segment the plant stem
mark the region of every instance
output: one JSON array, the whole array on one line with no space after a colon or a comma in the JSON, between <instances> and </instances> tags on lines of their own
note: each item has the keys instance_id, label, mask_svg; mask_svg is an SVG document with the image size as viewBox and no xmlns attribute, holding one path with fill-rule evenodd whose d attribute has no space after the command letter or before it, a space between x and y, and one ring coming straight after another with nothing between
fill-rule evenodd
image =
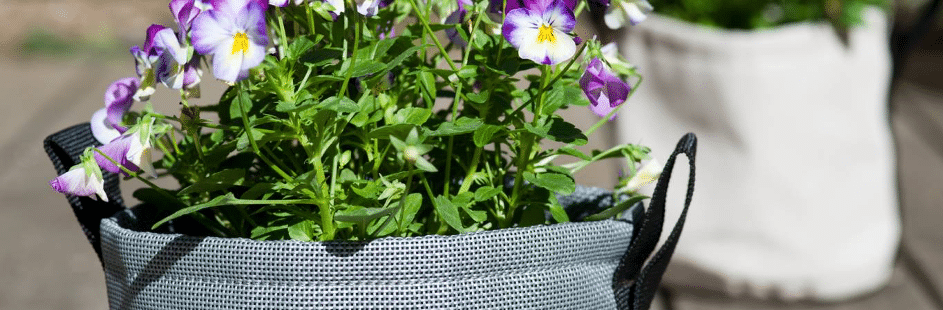
<instances>
[{"instance_id":1,"label":"plant stem","mask_svg":"<svg viewBox=\"0 0 943 310\"><path fill-rule=\"evenodd\" d=\"M457 195L461 194L468 191L471 185L472 178L477 170L479 160L483 148L479 147L476 147L474 155L473 155L471 164L470 164L462 183L461 187L458 192Z\"/></svg>"},{"instance_id":2,"label":"plant stem","mask_svg":"<svg viewBox=\"0 0 943 310\"><path fill-rule=\"evenodd\" d=\"M293 179L280 168L272 163L261 151L256 141L253 136L251 127L249 124L247 112L248 108L244 103L249 101L249 99L245 97L248 87L247 83L244 81L239 83L240 87L238 93L239 109L241 113L244 129L247 135L247 138L255 154L267 165L278 174L287 180L291 180Z\"/></svg>"},{"instance_id":3,"label":"plant stem","mask_svg":"<svg viewBox=\"0 0 943 310\"><path fill-rule=\"evenodd\" d=\"M450 67L453 72L457 72L458 70L457 66L454 63L449 56L448 53L435 35L428 23L427 17L423 14L421 14L417 4L416 5L416 0L408 0L416 13L417 17L420 21L424 28L439 50L439 51Z\"/></svg>"},{"instance_id":4,"label":"plant stem","mask_svg":"<svg viewBox=\"0 0 943 310\"><path fill-rule=\"evenodd\" d=\"M275 13L278 23L278 33L281 43L279 46L279 56L283 59L289 55L287 55L288 47L288 41L286 35L282 13L279 7L275 6ZM292 56L297 56L296 54Z\"/></svg>"},{"instance_id":5,"label":"plant stem","mask_svg":"<svg viewBox=\"0 0 943 310\"><path fill-rule=\"evenodd\" d=\"M398 221L397 220L398 226L397 235L403 236L405 233L405 227L404 223L405 217L405 201L410 189L412 185L414 165L410 164L406 164L409 166L408 173L408 177L405 189L400 200L400 217Z\"/></svg>"},{"instance_id":6,"label":"plant stem","mask_svg":"<svg viewBox=\"0 0 943 310\"><path fill-rule=\"evenodd\" d=\"M353 43L353 52L351 53L350 64L347 68L347 73L345 74L345 78L338 93L338 96L343 96L346 94L347 88L357 61L357 54L359 47L359 42L362 30L359 24L359 14L356 10L356 6L353 0L350 0L350 13L344 14L352 21L354 25L355 35Z\"/></svg>"}]
</instances>

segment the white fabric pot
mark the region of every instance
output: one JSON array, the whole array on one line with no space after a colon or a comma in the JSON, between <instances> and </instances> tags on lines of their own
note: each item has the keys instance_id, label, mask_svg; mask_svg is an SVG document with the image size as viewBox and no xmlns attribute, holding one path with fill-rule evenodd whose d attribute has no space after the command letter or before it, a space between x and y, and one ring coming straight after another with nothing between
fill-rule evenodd
<instances>
[{"instance_id":1,"label":"white fabric pot","mask_svg":"<svg viewBox=\"0 0 943 310\"><path fill-rule=\"evenodd\" d=\"M616 37L622 52L646 78L635 95L621 111L617 123L620 143L640 143L650 146L659 160L667 157L676 136L694 131L701 139L698 162L699 186L685 232L665 279L667 284L725 291L733 295L747 294L762 298L832 300L848 298L879 289L890 278L901 232L895 181L895 164L886 107L891 66L886 21L882 13L874 9L865 17L869 24L850 31L850 46L844 46L828 23L804 23L763 31L731 31L711 30L656 15ZM669 203L681 200L681 193L669 194ZM678 177L672 183L685 182Z\"/></svg>"}]
</instances>

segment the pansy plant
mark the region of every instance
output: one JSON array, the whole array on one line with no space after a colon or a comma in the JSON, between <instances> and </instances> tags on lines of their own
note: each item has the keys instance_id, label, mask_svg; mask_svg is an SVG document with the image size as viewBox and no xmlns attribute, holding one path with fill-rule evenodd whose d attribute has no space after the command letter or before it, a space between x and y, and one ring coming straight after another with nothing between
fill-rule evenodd
<instances>
[{"instance_id":1,"label":"pansy plant","mask_svg":"<svg viewBox=\"0 0 943 310\"><path fill-rule=\"evenodd\" d=\"M154 25L147 29L144 45L131 48L138 77L118 80L106 89L105 107L92 116L92 129L102 146L88 149L82 163L49 183L55 191L104 199L102 172L142 179L148 186L134 196L161 207L164 217L154 228L181 216L194 216L206 226L206 234L260 239L331 240L364 240L382 237L462 233L483 230L573 221L555 198L575 191L574 173L600 159L623 157L628 170L613 189L615 201L642 200L641 186L657 177L657 163L635 168L649 157L647 147L621 144L606 150L588 152L578 147L629 102L640 80L632 65L596 39L581 40L576 31L578 17L587 7L585 0L397 0L173 0L168 4L176 27ZM148 101L157 86L180 92L179 113L162 114ZM200 98L197 86L212 79L200 76L204 65L212 66L212 77L230 86L220 98ZM569 122L573 113L594 113L601 116L595 125L582 129ZM157 176L172 177L180 187L160 188L148 180ZM601 219L619 213L630 204L624 202L587 219ZM575 106L590 108L560 113ZM624 7L630 0L610 4Z\"/></svg>"}]
</instances>

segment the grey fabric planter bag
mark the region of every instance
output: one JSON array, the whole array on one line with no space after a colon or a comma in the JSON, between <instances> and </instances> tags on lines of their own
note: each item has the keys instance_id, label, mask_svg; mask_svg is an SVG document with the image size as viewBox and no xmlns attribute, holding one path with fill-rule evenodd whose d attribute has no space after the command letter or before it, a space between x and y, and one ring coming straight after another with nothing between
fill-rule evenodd
<instances>
[{"instance_id":1,"label":"grey fabric planter bag","mask_svg":"<svg viewBox=\"0 0 943 310\"><path fill-rule=\"evenodd\" d=\"M239 238L200 237L169 233L146 232L146 228L157 219L146 206L124 210L121 201L110 204L82 197L68 197L80 223L104 263L110 309L520 309L647 309L678 240L693 192L696 139L693 134L687 134L668 161L648 209L638 205L631 209L627 220L580 222L487 231L450 236L427 236L404 238L385 238L364 242L259 241ZM665 195L675 158L681 152L689 158L690 172L684 209L680 218L663 246L652 257L664 220ZM86 123L50 136L45 142L47 152L60 173L73 165L85 146L95 145ZM611 205L611 193L599 189L581 188L571 196L561 197L561 201L575 218ZM109 184L109 197L121 197L116 184ZM117 209L112 217L100 216L103 210Z\"/></svg>"}]
</instances>

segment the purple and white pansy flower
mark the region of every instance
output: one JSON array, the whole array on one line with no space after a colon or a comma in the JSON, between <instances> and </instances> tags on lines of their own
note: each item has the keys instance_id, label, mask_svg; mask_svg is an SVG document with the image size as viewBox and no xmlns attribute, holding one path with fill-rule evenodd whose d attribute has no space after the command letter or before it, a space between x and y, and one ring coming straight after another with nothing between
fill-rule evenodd
<instances>
[{"instance_id":1,"label":"purple and white pansy flower","mask_svg":"<svg viewBox=\"0 0 943 310\"><path fill-rule=\"evenodd\" d=\"M184 74L185 70L184 65L188 63L191 54L188 49L180 44L177 37L171 28L164 27L155 33L154 46L163 50L156 64L154 65L155 75L158 80L166 86L173 89L181 89L184 85Z\"/></svg>"},{"instance_id":2,"label":"purple and white pansy flower","mask_svg":"<svg viewBox=\"0 0 943 310\"><path fill-rule=\"evenodd\" d=\"M551 65L559 63L573 57L576 51L576 43L569 33L574 29L576 22L574 14L563 0L538 0L525 2L524 6L510 11L506 15L502 29L503 36L519 51L520 58L529 59L542 64Z\"/></svg>"},{"instance_id":3,"label":"purple and white pansy flower","mask_svg":"<svg viewBox=\"0 0 943 310\"><path fill-rule=\"evenodd\" d=\"M108 202L108 198L105 192L104 187L103 175L99 167L91 157L90 149L82 156L82 162L74 166L67 172L58 176L48 183L56 192L77 196L95 197L97 195L100 200Z\"/></svg>"},{"instance_id":4,"label":"purple and white pansy flower","mask_svg":"<svg viewBox=\"0 0 943 310\"><path fill-rule=\"evenodd\" d=\"M190 29L193 21L199 13L203 11L197 4L198 0L171 0L169 6L177 24L178 34L180 42L185 42L186 36Z\"/></svg>"},{"instance_id":5,"label":"purple and white pansy flower","mask_svg":"<svg viewBox=\"0 0 943 310\"><path fill-rule=\"evenodd\" d=\"M143 170L146 174L152 177L156 177L156 172L153 166L151 158L151 142L149 136L142 136L138 130L130 134L124 135L98 148L107 158L96 152L95 156L95 160L100 167L105 170L114 173L121 173L126 175L119 165L131 171L139 171Z\"/></svg>"},{"instance_id":6,"label":"purple and white pansy flower","mask_svg":"<svg viewBox=\"0 0 943 310\"><path fill-rule=\"evenodd\" d=\"M465 21L467 14L466 6L470 6L474 3L470 0L457 0L457 8L443 20L443 24L459 24ZM461 36L456 29L450 28L445 30L447 36L452 43L465 49L467 43Z\"/></svg>"},{"instance_id":7,"label":"purple and white pansy flower","mask_svg":"<svg viewBox=\"0 0 943 310\"><path fill-rule=\"evenodd\" d=\"M579 82L584 93L591 103L590 108L592 112L601 117L605 117L620 105L625 102L631 90L630 86L612 73L606 64L598 58L593 58L590 62ZM609 120L616 118L614 113Z\"/></svg>"},{"instance_id":8,"label":"purple and white pansy flower","mask_svg":"<svg viewBox=\"0 0 943 310\"><path fill-rule=\"evenodd\" d=\"M266 29L265 12L268 3L263 0L238 0L224 1L218 0L213 2L213 10L202 13L194 19L191 34L192 43L195 50L202 55L213 55L213 72L217 79L232 84L248 77L250 69L261 64L266 54L265 48L269 41Z\"/></svg>"},{"instance_id":9,"label":"purple and white pansy flower","mask_svg":"<svg viewBox=\"0 0 943 310\"><path fill-rule=\"evenodd\" d=\"M141 83L140 87L134 97L135 100L147 100L154 92L155 77L154 68L159 59L163 53L163 49L156 47L155 44L156 37L158 32L166 27L159 25L152 25L147 29L145 42L143 46L134 46L129 50L135 61L137 75L140 77Z\"/></svg>"},{"instance_id":10,"label":"purple and white pansy flower","mask_svg":"<svg viewBox=\"0 0 943 310\"><path fill-rule=\"evenodd\" d=\"M619 29L626 25L627 22L632 25L637 25L647 18L646 14L650 13L653 9L652 5L646 0L612 0L605 14L604 19L605 24L611 29Z\"/></svg>"},{"instance_id":11,"label":"purple and white pansy flower","mask_svg":"<svg viewBox=\"0 0 943 310\"><path fill-rule=\"evenodd\" d=\"M91 119L91 129L94 137L103 144L110 142L127 130L121 123L124 116L130 108L133 103L133 97L140 85L140 81L137 78L131 77L118 80L112 83L107 89L104 95L104 99L105 107L94 113Z\"/></svg>"},{"instance_id":12,"label":"purple and white pansy flower","mask_svg":"<svg viewBox=\"0 0 943 310\"><path fill-rule=\"evenodd\" d=\"M82 196L93 197L97 195L102 201L108 202L107 194L105 195L103 178L99 170L97 174L93 171L91 172L81 165L77 165L67 172L57 177L49 182L50 186L56 191L60 193L76 196Z\"/></svg>"}]
</instances>

